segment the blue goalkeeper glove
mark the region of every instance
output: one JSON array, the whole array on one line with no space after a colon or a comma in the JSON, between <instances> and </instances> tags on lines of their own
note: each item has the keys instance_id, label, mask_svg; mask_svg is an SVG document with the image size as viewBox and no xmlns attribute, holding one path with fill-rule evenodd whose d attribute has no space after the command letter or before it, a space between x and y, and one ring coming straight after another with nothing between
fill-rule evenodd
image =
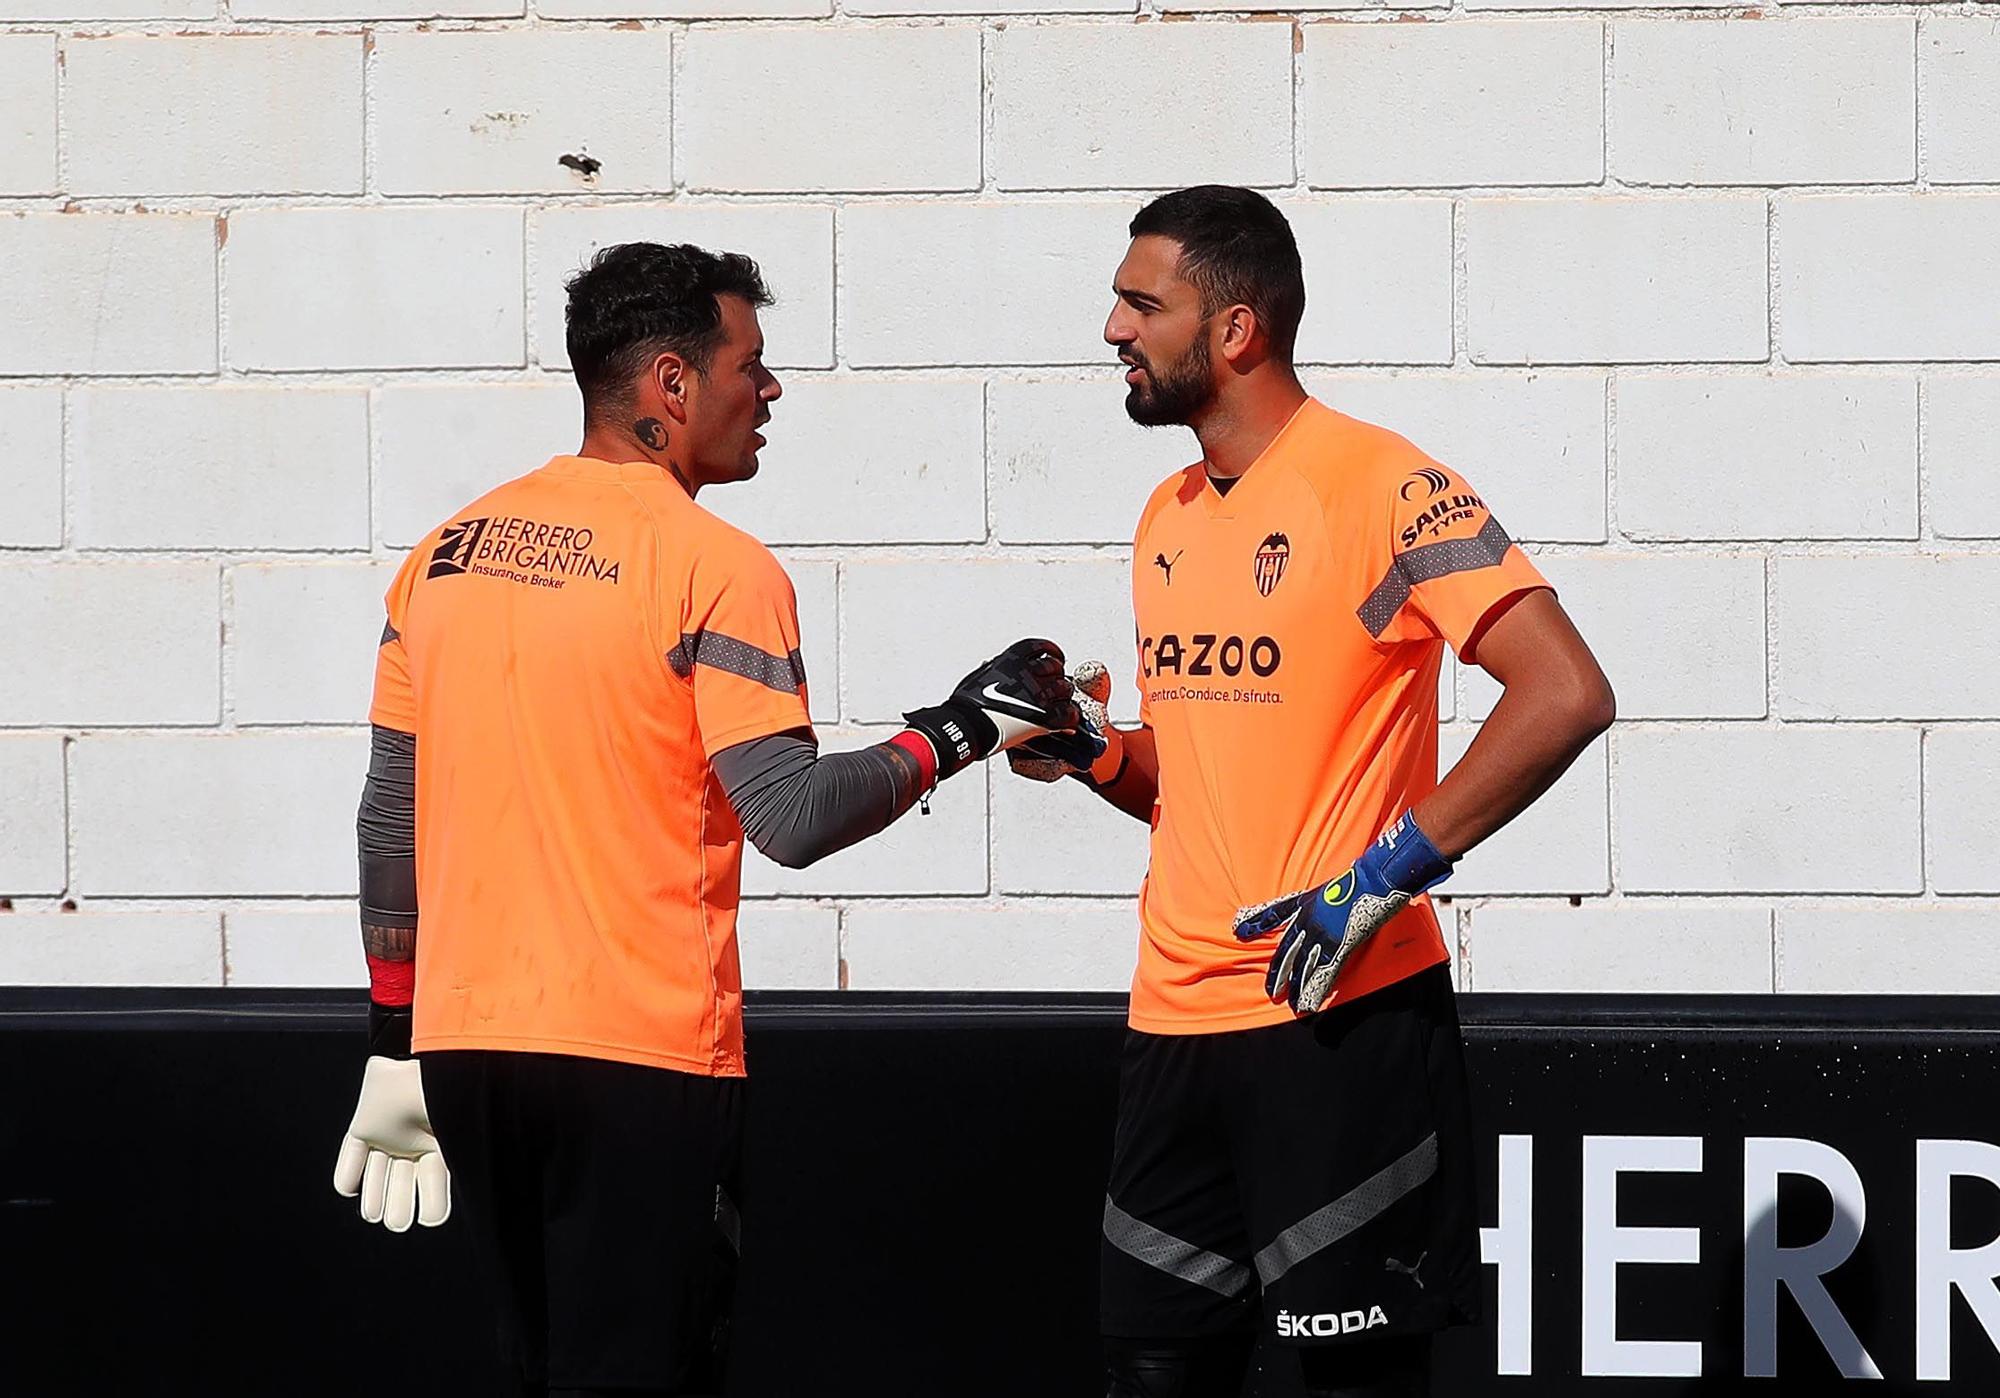
<instances>
[{"instance_id":1,"label":"blue goalkeeper glove","mask_svg":"<svg viewBox=\"0 0 2000 1398\"><path fill-rule=\"evenodd\" d=\"M1272 934L1281 934L1266 977L1266 993L1272 1000L1287 999L1296 1014L1317 1013L1330 998L1334 982L1345 961L1418 894L1446 879L1452 864L1435 847L1407 811L1345 872L1327 883L1239 911L1234 924L1235 937L1247 943Z\"/></svg>"}]
</instances>

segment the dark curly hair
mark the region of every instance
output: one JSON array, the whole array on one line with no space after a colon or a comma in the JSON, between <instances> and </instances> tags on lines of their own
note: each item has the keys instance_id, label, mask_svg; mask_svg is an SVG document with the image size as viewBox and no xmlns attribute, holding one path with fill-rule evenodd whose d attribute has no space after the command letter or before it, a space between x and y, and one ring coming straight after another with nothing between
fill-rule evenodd
<instances>
[{"instance_id":1,"label":"dark curly hair","mask_svg":"<svg viewBox=\"0 0 2000 1398\"><path fill-rule=\"evenodd\" d=\"M757 308L774 301L754 260L739 253L712 253L693 245L634 242L606 247L566 283L566 341L569 358L588 416L621 409L628 403L632 381L656 355L668 351L679 354L704 377L722 336L721 295L738 295Z\"/></svg>"}]
</instances>

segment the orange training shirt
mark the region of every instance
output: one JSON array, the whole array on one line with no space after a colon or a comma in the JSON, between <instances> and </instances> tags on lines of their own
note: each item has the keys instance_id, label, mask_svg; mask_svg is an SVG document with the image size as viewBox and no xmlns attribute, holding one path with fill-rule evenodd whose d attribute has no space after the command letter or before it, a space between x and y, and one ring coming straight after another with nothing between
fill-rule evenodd
<instances>
[{"instance_id":1,"label":"orange training shirt","mask_svg":"<svg viewBox=\"0 0 2000 1398\"><path fill-rule=\"evenodd\" d=\"M372 722L416 735L416 860L419 910L413 1048L550 1051L728 1077L744 1073L740 977L735 938L743 832L708 763L722 747L810 725L793 590L779 562L755 539L706 512L657 466L561 456L469 504L412 550L387 594L388 623L378 655Z\"/></svg>"},{"instance_id":2,"label":"orange training shirt","mask_svg":"<svg viewBox=\"0 0 2000 1398\"><path fill-rule=\"evenodd\" d=\"M1289 1021L1293 1012L1262 989L1276 938L1240 944L1231 931L1237 909L1323 882L1344 870L1385 827L1437 785L1437 683L1446 642L1470 661L1482 625L1506 599L1547 584L1468 484L1399 436L1308 400L1226 495L1217 492L1198 462L1155 489L1136 529L1133 574L1142 718L1154 731L1160 776L1148 875L1141 894L1142 940L1129 1017L1133 1029L1164 1034L1219 1032ZM1340 1004L1446 960L1445 942L1428 897L1420 896L1349 960L1334 988Z\"/></svg>"}]
</instances>

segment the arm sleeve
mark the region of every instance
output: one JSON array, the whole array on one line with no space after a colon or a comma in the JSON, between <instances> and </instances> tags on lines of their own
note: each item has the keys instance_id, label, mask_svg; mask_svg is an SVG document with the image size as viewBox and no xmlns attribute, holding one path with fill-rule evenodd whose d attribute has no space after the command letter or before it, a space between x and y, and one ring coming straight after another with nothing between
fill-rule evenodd
<instances>
[{"instance_id":1,"label":"arm sleeve","mask_svg":"<svg viewBox=\"0 0 2000 1398\"><path fill-rule=\"evenodd\" d=\"M378 726L372 729L370 762L357 818L357 840L360 864L360 917L365 926L414 929L418 924L415 871L415 735Z\"/></svg>"},{"instance_id":2,"label":"arm sleeve","mask_svg":"<svg viewBox=\"0 0 2000 1398\"><path fill-rule=\"evenodd\" d=\"M729 746L793 729L811 728L793 588L781 565L767 550L746 539L741 546L707 552L696 562L678 638L668 636L668 665L693 687L696 721L705 754L711 758Z\"/></svg>"},{"instance_id":3,"label":"arm sleeve","mask_svg":"<svg viewBox=\"0 0 2000 1398\"><path fill-rule=\"evenodd\" d=\"M415 947L418 919L414 848L415 806L415 735L377 725L372 730L370 764L356 821L360 871L360 918L370 974L369 1053L394 1058L410 1058Z\"/></svg>"},{"instance_id":4,"label":"arm sleeve","mask_svg":"<svg viewBox=\"0 0 2000 1398\"><path fill-rule=\"evenodd\" d=\"M1393 473L1383 497L1384 525L1378 537L1379 579L1358 611L1359 620L1380 645L1435 639L1446 641L1466 661L1476 663L1475 648L1485 626L1521 594L1550 586L1466 480L1419 455L1404 469Z\"/></svg>"},{"instance_id":5,"label":"arm sleeve","mask_svg":"<svg viewBox=\"0 0 2000 1398\"><path fill-rule=\"evenodd\" d=\"M787 867L800 868L883 830L908 810L920 794L923 776L916 759L892 743L821 757L809 731L781 733L733 745L714 755L713 766L748 837L764 855Z\"/></svg>"}]
</instances>

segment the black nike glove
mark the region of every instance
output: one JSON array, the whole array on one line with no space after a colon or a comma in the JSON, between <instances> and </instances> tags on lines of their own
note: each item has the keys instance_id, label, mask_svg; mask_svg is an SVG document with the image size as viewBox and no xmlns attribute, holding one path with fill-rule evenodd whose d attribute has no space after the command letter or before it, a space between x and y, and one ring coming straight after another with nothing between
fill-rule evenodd
<instances>
[{"instance_id":1,"label":"black nike glove","mask_svg":"<svg viewBox=\"0 0 2000 1398\"><path fill-rule=\"evenodd\" d=\"M963 678L943 705L908 712L903 716L910 728L926 738L936 755L938 781L998 751L1047 733L1074 731L1083 725L1060 649L1053 642L1031 638L1019 641Z\"/></svg>"}]
</instances>

